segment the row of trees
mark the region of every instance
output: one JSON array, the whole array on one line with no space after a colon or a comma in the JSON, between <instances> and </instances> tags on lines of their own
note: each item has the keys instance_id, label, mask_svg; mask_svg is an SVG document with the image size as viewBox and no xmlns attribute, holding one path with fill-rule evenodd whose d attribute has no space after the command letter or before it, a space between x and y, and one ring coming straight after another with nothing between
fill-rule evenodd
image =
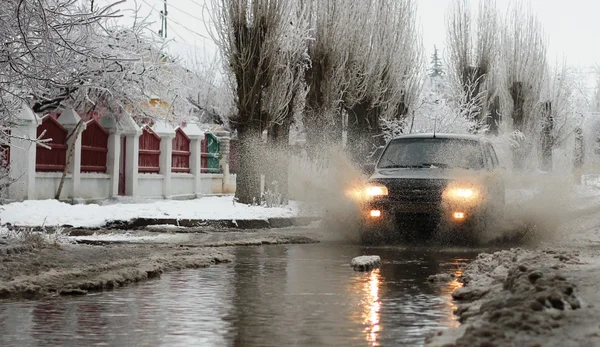
<instances>
[{"instance_id":1,"label":"row of trees","mask_svg":"<svg viewBox=\"0 0 600 347\"><path fill-rule=\"evenodd\" d=\"M379 0L366 2L354 0L213 0L214 38L220 47L237 110L230 123L239 135L241 151L237 196L244 203L260 199L259 178L261 173L271 175L277 165L287 168L285 157L265 158L263 133L268 132L269 147L287 145L290 124L301 123L306 137L309 157L318 158L323 146L342 143L344 128L349 156L358 164L377 146L391 136L406 132L432 130L431 123L440 130L503 135L512 148L514 167L520 168L530 162L527 158L540 153L542 169L552 169L552 150L577 133L578 121L573 117L581 103L575 89L577 83L564 64L549 68L543 28L533 12L520 1L514 1L506 12L501 12L494 1L482 1L475 11L468 0L454 0L447 15L446 72L436 50L434 61L435 77L444 78L443 96L438 87L422 89L425 73L423 53L416 24L416 0ZM285 173L275 178L284 189L287 184Z\"/></svg>"},{"instance_id":2,"label":"row of trees","mask_svg":"<svg viewBox=\"0 0 600 347\"><path fill-rule=\"evenodd\" d=\"M477 12L470 8L468 0L455 0L447 18L447 38L449 82L454 93L462 96L469 110L466 115L474 123L471 132L486 132L497 135L502 124L505 132L509 133L513 152L513 167L522 169L530 156L540 155L542 170L552 169L552 150L573 134L578 121L574 119L577 111L581 112L581 104L574 89L576 82L564 63L551 68L547 56L547 45L541 23L531 9L519 1L512 2L506 13L502 14L494 1L481 2Z\"/></svg>"},{"instance_id":3,"label":"row of trees","mask_svg":"<svg viewBox=\"0 0 600 347\"><path fill-rule=\"evenodd\" d=\"M365 158L372 146L382 141L380 119L401 119L409 113L419 93L422 50L416 28L416 3L411 0L380 0L367 2L351 0L306 0L300 1L274 0L214 0L215 41L219 44L229 76L238 114L230 119L230 124L237 131L240 145L240 159L236 195L241 202L250 203L260 200L259 175L280 166L284 168L276 179L283 190L287 185L285 174L286 162L276 155L277 160L266 161L262 137L265 131L271 145L287 146L290 126L293 122L301 122L306 135L309 156L317 159L323 145L342 144L342 129L346 125L348 146L356 161Z\"/></svg>"}]
</instances>

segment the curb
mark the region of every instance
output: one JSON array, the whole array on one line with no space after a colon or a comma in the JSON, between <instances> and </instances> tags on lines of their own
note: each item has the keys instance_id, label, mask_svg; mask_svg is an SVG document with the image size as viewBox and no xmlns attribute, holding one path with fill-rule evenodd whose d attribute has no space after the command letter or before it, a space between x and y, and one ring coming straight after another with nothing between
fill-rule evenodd
<instances>
[{"instance_id":1,"label":"curb","mask_svg":"<svg viewBox=\"0 0 600 347\"><path fill-rule=\"evenodd\" d=\"M289 218L247 219L222 219L218 220L202 219L153 218L136 218L129 220L120 220L110 221L100 227L76 227L72 225L61 225L60 228L69 229L70 231L99 230L137 230L146 228L150 226L167 225L178 226L188 228L200 228L231 229L249 230L250 229L264 229L294 227L305 227L321 219L318 217L291 217ZM23 226L6 224L9 229L31 229L35 231L53 231L59 227L53 226Z\"/></svg>"},{"instance_id":2,"label":"curb","mask_svg":"<svg viewBox=\"0 0 600 347\"><path fill-rule=\"evenodd\" d=\"M320 221L320 218L312 217L294 217L290 218L247 219L225 219L219 220L197 219L156 218L136 218L126 221L111 221L105 224L101 229L133 230L138 229L142 229L149 226L164 225L169 225L192 228L205 227L233 229L262 229L292 227L302 227L307 226L316 221Z\"/></svg>"}]
</instances>

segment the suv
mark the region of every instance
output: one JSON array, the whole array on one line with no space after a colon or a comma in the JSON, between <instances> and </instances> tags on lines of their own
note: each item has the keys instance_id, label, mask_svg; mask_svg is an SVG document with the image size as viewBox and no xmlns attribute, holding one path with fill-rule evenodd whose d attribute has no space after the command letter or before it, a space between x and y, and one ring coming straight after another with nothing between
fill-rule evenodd
<instances>
[{"instance_id":1,"label":"suv","mask_svg":"<svg viewBox=\"0 0 600 347\"><path fill-rule=\"evenodd\" d=\"M484 138L472 135L442 134L412 134L394 138L386 145L361 196L364 232L404 230L406 225L417 226L419 233L427 234L441 226L469 234L480 227L485 227L503 214L505 201L504 181L499 166L498 158L491 142Z\"/></svg>"}]
</instances>

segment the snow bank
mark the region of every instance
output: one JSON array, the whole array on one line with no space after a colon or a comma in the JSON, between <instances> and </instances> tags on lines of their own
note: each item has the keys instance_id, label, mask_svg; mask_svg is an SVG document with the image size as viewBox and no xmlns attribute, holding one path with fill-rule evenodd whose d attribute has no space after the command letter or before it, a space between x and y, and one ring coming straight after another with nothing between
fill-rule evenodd
<instances>
[{"instance_id":1,"label":"snow bank","mask_svg":"<svg viewBox=\"0 0 600 347\"><path fill-rule=\"evenodd\" d=\"M63 245L59 247L47 247L30 249L26 252L11 252L8 256L10 261L0 262L0 298L39 298L49 295L79 295L94 291L106 290L157 277L163 272L191 268L199 268L234 260L232 255L218 250L201 248L174 247L170 245L147 245L143 247L138 246L118 245L103 247L80 245Z\"/></svg>"},{"instance_id":2,"label":"snow bank","mask_svg":"<svg viewBox=\"0 0 600 347\"><path fill-rule=\"evenodd\" d=\"M37 226L46 225L50 226L63 225L70 225L76 227L100 227L109 221L125 221L134 218L167 218L215 220L224 219L236 219L241 220L295 217L298 213L298 204L291 204L287 207L271 208L234 203L232 196L224 197L206 197L193 200L161 200L144 203L121 203L106 205L91 204L87 205L72 205L53 200L29 200L17 203L13 203L0 207L0 223L24 226Z\"/></svg>"},{"instance_id":3,"label":"snow bank","mask_svg":"<svg viewBox=\"0 0 600 347\"><path fill-rule=\"evenodd\" d=\"M351 266L357 271L368 271L381 265L381 260L379 256L375 255L369 255L367 256L361 256L353 258L351 262Z\"/></svg>"},{"instance_id":4,"label":"snow bank","mask_svg":"<svg viewBox=\"0 0 600 347\"><path fill-rule=\"evenodd\" d=\"M109 234L97 234L86 236L73 236L69 237L70 240L79 241L91 241L114 242L144 243L157 243L180 242L184 242L189 241L190 237L185 234L167 234L145 235L136 235L129 233L113 233Z\"/></svg>"},{"instance_id":5,"label":"snow bank","mask_svg":"<svg viewBox=\"0 0 600 347\"><path fill-rule=\"evenodd\" d=\"M463 324L458 337L452 332L438 332L436 336L428 338L427 344L431 346L441 346L447 344L458 346L491 345L531 345L538 337L542 343L545 334L561 326L565 311L578 309L582 306L575 294L575 286L560 272L567 264L576 263L578 254L550 250L544 251L533 251L516 248L489 254L483 253L474 261L465 267L461 280L465 285L453 292L452 297L459 303L455 313Z\"/></svg>"}]
</instances>

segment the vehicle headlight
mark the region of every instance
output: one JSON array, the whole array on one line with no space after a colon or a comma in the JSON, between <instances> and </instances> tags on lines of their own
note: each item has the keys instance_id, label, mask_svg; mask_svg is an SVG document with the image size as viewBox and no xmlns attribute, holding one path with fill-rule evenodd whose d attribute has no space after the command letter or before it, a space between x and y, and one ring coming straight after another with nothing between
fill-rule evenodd
<instances>
[{"instance_id":1,"label":"vehicle headlight","mask_svg":"<svg viewBox=\"0 0 600 347\"><path fill-rule=\"evenodd\" d=\"M452 198L453 199L458 199L471 200L476 198L480 195L478 189L474 188L468 188L464 187L466 188L452 188L448 189L447 193L448 197Z\"/></svg>"},{"instance_id":2,"label":"vehicle headlight","mask_svg":"<svg viewBox=\"0 0 600 347\"><path fill-rule=\"evenodd\" d=\"M370 198L380 196L387 196L388 194L388 188L382 185L368 185L365 189L365 194L367 198Z\"/></svg>"}]
</instances>

